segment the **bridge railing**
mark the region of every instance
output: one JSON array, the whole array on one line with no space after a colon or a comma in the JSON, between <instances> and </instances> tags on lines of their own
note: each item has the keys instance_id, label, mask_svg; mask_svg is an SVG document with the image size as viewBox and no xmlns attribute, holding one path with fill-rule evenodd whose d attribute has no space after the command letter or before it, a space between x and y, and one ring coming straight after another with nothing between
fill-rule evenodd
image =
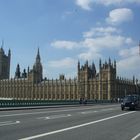
<instances>
[{"instance_id":1,"label":"bridge railing","mask_svg":"<svg viewBox=\"0 0 140 140\"><path fill-rule=\"evenodd\" d=\"M111 103L111 101L109 100L89 100L86 102L82 102L81 104L79 100L0 100L0 107L19 107L34 106L45 106L60 105L71 105L86 104L94 104L107 103Z\"/></svg>"}]
</instances>

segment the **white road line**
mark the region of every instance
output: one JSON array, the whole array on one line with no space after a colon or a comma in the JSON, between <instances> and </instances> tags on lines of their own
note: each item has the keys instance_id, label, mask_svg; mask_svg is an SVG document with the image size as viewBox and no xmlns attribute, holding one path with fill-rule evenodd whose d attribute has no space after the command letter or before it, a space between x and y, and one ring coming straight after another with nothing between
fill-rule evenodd
<instances>
[{"instance_id":1,"label":"white road line","mask_svg":"<svg viewBox=\"0 0 140 140\"><path fill-rule=\"evenodd\" d=\"M106 111L115 110L113 108L109 108L107 109L103 109L100 111Z\"/></svg>"},{"instance_id":2,"label":"white road line","mask_svg":"<svg viewBox=\"0 0 140 140\"><path fill-rule=\"evenodd\" d=\"M89 114L98 112L100 111L87 111L83 112L79 112L82 114Z\"/></svg>"},{"instance_id":3,"label":"white road line","mask_svg":"<svg viewBox=\"0 0 140 140\"><path fill-rule=\"evenodd\" d=\"M77 109L69 109L65 110L67 109L63 110L49 111L38 112L26 113L13 114L1 115L0 116L0 117L4 117L17 116L27 115L38 114L50 113L57 112L64 112L69 111L82 110L93 109L98 108L102 108L104 107L100 107L94 106L95 107L84 108L80 108L80 107ZM113 106L117 106L115 105L110 105ZM104 108L108 107L110 106L107 106Z\"/></svg>"},{"instance_id":4,"label":"white road line","mask_svg":"<svg viewBox=\"0 0 140 140\"><path fill-rule=\"evenodd\" d=\"M10 125L19 124L20 122L21 121L17 121L13 122L14 121L10 121L5 123L0 124L0 128L2 126Z\"/></svg>"},{"instance_id":5,"label":"white road line","mask_svg":"<svg viewBox=\"0 0 140 140\"><path fill-rule=\"evenodd\" d=\"M44 119L42 120L51 119L55 119L59 118L73 116L70 114L57 114L59 115L55 115L44 117L39 117L36 119ZM90 114L99 112L106 111L113 110L113 108L108 108L110 109L103 109L99 111L96 110L92 111L93 110L89 111L80 112L77 114Z\"/></svg>"},{"instance_id":6,"label":"white road line","mask_svg":"<svg viewBox=\"0 0 140 140\"><path fill-rule=\"evenodd\" d=\"M70 117L72 115L70 114L61 114L59 115L55 115L46 117L45 119L57 119L66 117Z\"/></svg>"},{"instance_id":7,"label":"white road line","mask_svg":"<svg viewBox=\"0 0 140 140\"><path fill-rule=\"evenodd\" d=\"M115 118L130 114L137 112L135 111L131 112L129 112L117 115L113 116L98 120L86 123L74 126L62 129L54 131L41 134L37 135L24 138L18 139L21 140L29 140L39 138L41 137L50 135L63 132L66 131L78 128L86 126L97 123L101 122Z\"/></svg>"},{"instance_id":8,"label":"white road line","mask_svg":"<svg viewBox=\"0 0 140 140\"><path fill-rule=\"evenodd\" d=\"M82 114L89 114L99 112L105 111L116 110L112 108L108 108L110 109L103 109L99 111L94 110L96 111L89 111L79 112Z\"/></svg>"},{"instance_id":9,"label":"white road line","mask_svg":"<svg viewBox=\"0 0 140 140\"><path fill-rule=\"evenodd\" d=\"M136 140L139 136L140 138L140 133L138 134L133 138L130 140Z\"/></svg>"},{"instance_id":10,"label":"white road line","mask_svg":"<svg viewBox=\"0 0 140 140\"><path fill-rule=\"evenodd\" d=\"M41 119L45 120L50 119L57 119L67 117L73 116L70 114L58 114L60 115L55 115L44 117L40 117L36 119Z\"/></svg>"},{"instance_id":11,"label":"white road line","mask_svg":"<svg viewBox=\"0 0 140 140\"><path fill-rule=\"evenodd\" d=\"M4 122L0 122L0 124L7 123L13 122L11 121L6 121Z\"/></svg>"}]
</instances>

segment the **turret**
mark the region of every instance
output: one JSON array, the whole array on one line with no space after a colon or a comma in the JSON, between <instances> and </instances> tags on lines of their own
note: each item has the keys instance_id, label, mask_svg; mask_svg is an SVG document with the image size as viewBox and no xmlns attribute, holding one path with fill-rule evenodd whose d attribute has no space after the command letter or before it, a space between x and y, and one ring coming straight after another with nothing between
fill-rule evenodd
<instances>
[{"instance_id":1,"label":"turret","mask_svg":"<svg viewBox=\"0 0 140 140\"><path fill-rule=\"evenodd\" d=\"M27 72L29 74L30 69L28 65Z\"/></svg>"},{"instance_id":2,"label":"turret","mask_svg":"<svg viewBox=\"0 0 140 140\"><path fill-rule=\"evenodd\" d=\"M109 64L111 67L111 60L109 56Z\"/></svg>"},{"instance_id":3,"label":"turret","mask_svg":"<svg viewBox=\"0 0 140 140\"><path fill-rule=\"evenodd\" d=\"M8 56L10 59L11 55L11 50L9 48L8 52Z\"/></svg>"},{"instance_id":4,"label":"turret","mask_svg":"<svg viewBox=\"0 0 140 140\"><path fill-rule=\"evenodd\" d=\"M22 78L27 78L27 76L26 69L24 69L22 74Z\"/></svg>"},{"instance_id":5,"label":"turret","mask_svg":"<svg viewBox=\"0 0 140 140\"><path fill-rule=\"evenodd\" d=\"M135 76L133 74L133 84L135 84Z\"/></svg>"},{"instance_id":6,"label":"turret","mask_svg":"<svg viewBox=\"0 0 140 140\"><path fill-rule=\"evenodd\" d=\"M102 65L101 58L99 61L99 69L101 69Z\"/></svg>"},{"instance_id":7,"label":"turret","mask_svg":"<svg viewBox=\"0 0 140 140\"><path fill-rule=\"evenodd\" d=\"M114 60L114 67L116 70L116 60Z\"/></svg>"},{"instance_id":8,"label":"turret","mask_svg":"<svg viewBox=\"0 0 140 140\"><path fill-rule=\"evenodd\" d=\"M80 69L80 62L78 60L78 67L77 65L78 68L78 72Z\"/></svg>"},{"instance_id":9,"label":"turret","mask_svg":"<svg viewBox=\"0 0 140 140\"><path fill-rule=\"evenodd\" d=\"M92 62L92 72L94 78L96 74L96 68L94 62Z\"/></svg>"},{"instance_id":10,"label":"turret","mask_svg":"<svg viewBox=\"0 0 140 140\"><path fill-rule=\"evenodd\" d=\"M15 74L15 78L20 78L21 76L20 67L18 63L17 66Z\"/></svg>"},{"instance_id":11,"label":"turret","mask_svg":"<svg viewBox=\"0 0 140 140\"><path fill-rule=\"evenodd\" d=\"M85 64L85 67L88 68L88 59Z\"/></svg>"}]
</instances>

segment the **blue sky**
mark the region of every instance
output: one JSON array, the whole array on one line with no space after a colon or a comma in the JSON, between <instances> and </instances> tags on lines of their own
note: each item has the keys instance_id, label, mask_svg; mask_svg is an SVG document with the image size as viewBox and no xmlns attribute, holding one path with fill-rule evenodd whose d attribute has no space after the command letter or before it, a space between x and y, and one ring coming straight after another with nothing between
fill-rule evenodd
<instances>
[{"instance_id":1,"label":"blue sky","mask_svg":"<svg viewBox=\"0 0 140 140\"><path fill-rule=\"evenodd\" d=\"M140 58L138 45L140 38L140 0L0 0L0 39L4 41L4 49L6 53L10 47L12 55L11 62L11 77L14 77L14 73L16 68L17 63L20 63L21 71L29 66L32 68L37 52L37 48L40 48L41 59L43 66L43 72L45 77L52 78L57 78L61 74L65 74L67 78L77 76L77 63L78 59L82 65L87 59L90 62L94 61L98 69L99 57L104 61L110 57L112 60L117 59L117 75L130 78L134 75L140 79Z\"/></svg>"}]
</instances>

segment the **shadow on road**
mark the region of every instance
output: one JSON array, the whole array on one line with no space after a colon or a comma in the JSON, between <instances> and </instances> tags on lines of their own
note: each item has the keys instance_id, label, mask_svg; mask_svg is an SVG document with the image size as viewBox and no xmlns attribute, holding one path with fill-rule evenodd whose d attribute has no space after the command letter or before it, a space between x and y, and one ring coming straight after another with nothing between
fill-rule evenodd
<instances>
[{"instance_id":1,"label":"shadow on road","mask_svg":"<svg viewBox=\"0 0 140 140\"><path fill-rule=\"evenodd\" d=\"M133 110L128 108L126 108L122 111L140 111L140 108L137 108Z\"/></svg>"}]
</instances>

